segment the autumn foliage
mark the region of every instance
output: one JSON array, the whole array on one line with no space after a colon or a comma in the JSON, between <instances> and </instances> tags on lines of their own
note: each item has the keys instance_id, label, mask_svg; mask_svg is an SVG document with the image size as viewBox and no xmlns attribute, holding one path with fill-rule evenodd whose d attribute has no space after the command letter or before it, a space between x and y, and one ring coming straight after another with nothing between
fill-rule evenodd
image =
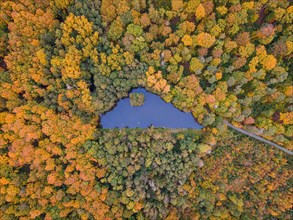
<instances>
[{"instance_id":1,"label":"autumn foliage","mask_svg":"<svg viewBox=\"0 0 293 220\"><path fill-rule=\"evenodd\" d=\"M288 1L279 0L271 1L159 0L14 0L2 0L0 4L0 219L227 219L291 219L292 199L290 159L281 152L245 137L230 132L222 121L227 120L236 126L275 142L292 151L293 122L292 107L292 54L293 50L292 27L293 8ZM151 92L156 93L182 111L190 112L204 128L201 132L189 131L180 132L166 129L128 130L105 130L99 126L100 116L111 109L119 99L126 97L131 88L144 87ZM143 102L143 96L133 94L133 104L138 105Z\"/></svg>"}]
</instances>

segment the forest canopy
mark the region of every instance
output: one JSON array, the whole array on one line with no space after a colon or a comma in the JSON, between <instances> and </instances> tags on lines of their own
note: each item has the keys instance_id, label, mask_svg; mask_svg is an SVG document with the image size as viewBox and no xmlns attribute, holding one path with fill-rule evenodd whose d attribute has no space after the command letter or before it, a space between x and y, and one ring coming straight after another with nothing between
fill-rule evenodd
<instances>
[{"instance_id":1,"label":"forest canopy","mask_svg":"<svg viewBox=\"0 0 293 220\"><path fill-rule=\"evenodd\" d=\"M293 150L292 60L293 44L293 7L289 1L280 0L245 1L241 0L37 0L2 0L0 6L0 219L192 219L290 219L292 212L291 161L282 152L230 131L224 121L274 142L289 150ZM100 115L108 111L132 89L138 87L144 87L149 91L158 95L181 111L190 112L205 128L199 133L192 131L176 131L160 129L134 130L107 130L99 128ZM137 96L135 101L141 102L142 97Z\"/></svg>"}]
</instances>

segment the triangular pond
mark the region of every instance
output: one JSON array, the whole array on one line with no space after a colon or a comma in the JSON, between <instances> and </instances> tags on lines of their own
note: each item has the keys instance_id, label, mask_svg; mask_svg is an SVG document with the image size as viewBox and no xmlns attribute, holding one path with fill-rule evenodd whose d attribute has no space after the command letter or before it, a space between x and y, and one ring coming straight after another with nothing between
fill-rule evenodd
<instances>
[{"instance_id":1,"label":"triangular pond","mask_svg":"<svg viewBox=\"0 0 293 220\"><path fill-rule=\"evenodd\" d=\"M187 128L200 129L203 127L197 123L191 113L186 113L181 111L174 107L171 103L167 103L163 100L157 95L151 93L142 88L134 89L133 88L132 93L140 93L144 94L144 103L142 106L136 107L131 106L129 97L127 98L121 99L113 109L105 114L101 118L101 124L103 128L146 128L152 125L155 127L176 128Z\"/></svg>"}]
</instances>

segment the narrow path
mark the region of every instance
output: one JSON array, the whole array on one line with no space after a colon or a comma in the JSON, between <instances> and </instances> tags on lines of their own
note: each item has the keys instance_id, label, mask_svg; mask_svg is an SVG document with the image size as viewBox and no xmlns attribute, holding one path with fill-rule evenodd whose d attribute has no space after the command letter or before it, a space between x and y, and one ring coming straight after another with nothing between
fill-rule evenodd
<instances>
[{"instance_id":1,"label":"narrow path","mask_svg":"<svg viewBox=\"0 0 293 220\"><path fill-rule=\"evenodd\" d=\"M290 155L293 155L293 152L278 145L273 142L270 141L258 136L254 134L252 134L248 132L247 131L236 127L232 125L232 124L225 120L224 122L227 126L244 134L254 138L265 143L275 147L284 152Z\"/></svg>"}]
</instances>

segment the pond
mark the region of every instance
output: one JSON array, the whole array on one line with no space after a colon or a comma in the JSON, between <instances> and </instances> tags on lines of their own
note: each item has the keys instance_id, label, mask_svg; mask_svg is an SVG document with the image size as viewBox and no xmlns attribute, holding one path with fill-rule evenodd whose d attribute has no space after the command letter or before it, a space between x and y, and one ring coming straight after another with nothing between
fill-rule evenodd
<instances>
[{"instance_id":1,"label":"pond","mask_svg":"<svg viewBox=\"0 0 293 220\"><path fill-rule=\"evenodd\" d=\"M101 122L102 128L146 128L152 125L155 127L176 128L187 128L200 129L203 127L197 123L191 113L186 113L181 111L174 107L171 103L167 103L157 95L151 93L142 88L134 89L133 88L132 92L137 93L144 93L144 105L137 107L132 107L130 103L130 98L125 98L120 100L114 108L110 111L101 116Z\"/></svg>"}]
</instances>

